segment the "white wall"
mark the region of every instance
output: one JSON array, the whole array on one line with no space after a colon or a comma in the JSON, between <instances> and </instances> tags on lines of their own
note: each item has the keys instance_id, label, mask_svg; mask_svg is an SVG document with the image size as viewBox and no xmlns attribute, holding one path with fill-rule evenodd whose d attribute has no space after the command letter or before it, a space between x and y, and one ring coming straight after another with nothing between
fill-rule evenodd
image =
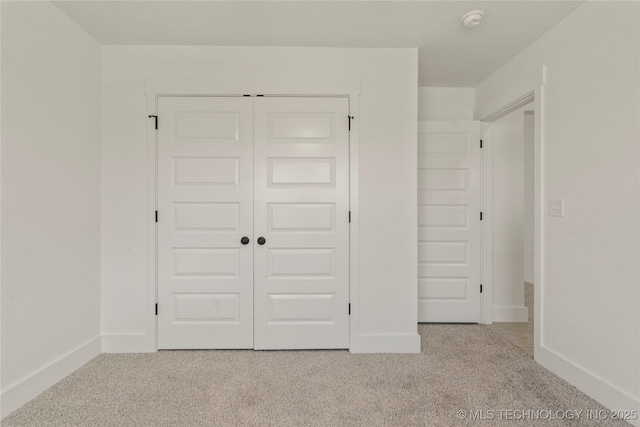
<instances>
[{"instance_id":1,"label":"white wall","mask_svg":"<svg viewBox=\"0 0 640 427\"><path fill-rule=\"evenodd\" d=\"M469 88L429 87L418 87L418 120L423 121L465 121L474 119L475 97L475 88Z\"/></svg>"},{"instance_id":2,"label":"white wall","mask_svg":"<svg viewBox=\"0 0 640 427\"><path fill-rule=\"evenodd\" d=\"M587 2L491 76L477 88L476 111L485 111L488 104L496 105L524 79L547 65L547 82L544 88L543 115L536 113L536 120L543 120L544 133L543 148L543 246L544 254L542 275L536 278L541 288L540 350L535 353L537 360L607 406L622 409L640 409L640 201L639 66L639 4L635 2ZM565 198L565 217L546 217L547 199Z\"/></svg>"},{"instance_id":3,"label":"white wall","mask_svg":"<svg viewBox=\"0 0 640 427\"><path fill-rule=\"evenodd\" d=\"M6 415L100 353L99 217L100 47L95 40L49 2L2 2L2 133L2 204L1 208L2 232L2 303L1 358L2 416Z\"/></svg>"},{"instance_id":4,"label":"white wall","mask_svg":"<svg viewBox=\"0 0 640 427\"><path fill-rule=\"evenodd\" d=\"M524 109L519 109L489 124L490 138L493 172L493 199L491 208L493 253L492 283L493 287L493 322L526 322L528 318L528 311L524 304L524 147Z\"/></svg>"},{"instance_id":5,"label":"white wall","mask_svg":"<svg viewBox=\"0 0 640 427\"><path fill-rule=\"evenodd\" d=\"M419 338L417 334L417 166L417 49L246 48L230 47L104 46L102 58L102 308L102 327L105 351L153 351L153 324L147 324L154 301L147 293L147 223L153 219L151 208L146 206L147 188L147 110L144 90L145 78L204 76L256 76L253 80L260 81L265 76L329 77L362 79L360 110L355 122L359 130L359 226L360 232L359 301L351 301L359 329L359 334L351 339L353 351L419 351Z\"/></svg>"},{"instance_id":6,"label":"white wall","mask_svg":"<svg viewBox=\"0 0 640 427\"><path fill-rule=\"evenodd\" d=\"M524 281L531 283L535 283L534 270L534 119L534 111L524 111L524 118L524 196L523 217L524 239Z\"/></svg>"}]
</instances>

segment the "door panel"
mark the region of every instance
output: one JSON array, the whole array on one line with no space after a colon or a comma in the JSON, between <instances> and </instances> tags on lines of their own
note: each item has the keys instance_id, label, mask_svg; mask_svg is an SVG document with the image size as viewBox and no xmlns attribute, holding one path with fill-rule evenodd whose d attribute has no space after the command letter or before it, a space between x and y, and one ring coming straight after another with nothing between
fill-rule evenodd
<instances>
[{"instance_id":1,"label":"door panel","mask_svg":"<svg viewBox=\"0 0 640 427\"><path fill-rule=\"evenodd\" d=\"M299 188L322 187L335 188L335 158L274 158L272 157L267 159L268 188L279 187Z\"/></svg>"},{"instance_id":2,"label":"door panel","mask_svg":"<svg viewBox=\"0 0 640 427\"><path fill-rule=\"evenodd\" d=\"M271 232L291 232L295 231L306 232L335 232L335 203L268 203L267 223Z\"/></svg>"},{"instance_id":3,"label":"door panel","mask_svg":"<svg viewBox=\"0 0 640 427\"><path fill-rule=\"evenodd\" d=\"M159 127L158 134L158 348L166 349L253 348L253 244L243 245L239 242L244 235L252 239L253 219L253 143L252 100L244 98L193 98L161 97L158 102Z\"/></svg>"},{"instance_id":4,"label":"door panel","mask_svg":"<svg viewBox=\"0 0 640 427\"><path fill-rule=\"evenodd\" d=\"M171 160L173 184L177 186L190 185L204 185L211 184L219 186L224 186L237 187L239 184L239 158L235 157L231 158L223 158L219 157L209 158L202 157L198 158L174 157Z\"/></svg>"},{"instance_id":5,"label":"door panel","mask_svg":"<svg viewBox=\"0 0 640 427\"><path fill-rule=\"evenodd\" d=\"M480 318L480 188L480 122L419 122L418 200L419 239L418 246L418 294L419 322L478 322Z\"/></svg>"},{"instance_id":6,"label":"door panel","mask_svg":"<svg viewBox=\"0 0 640 427\"><path fill-rule=\"evenodd\" d=\"M348 100L337 98L256 98L254 111L255 133L254 139L255 189L254 235L266 237L265 245L255 245L254 296L255 300L254 325L255 334L254 347L258 349L348 348L348 269L349 265L348 240L349 165L348 136Z\"/></svg>"}]
</instances>

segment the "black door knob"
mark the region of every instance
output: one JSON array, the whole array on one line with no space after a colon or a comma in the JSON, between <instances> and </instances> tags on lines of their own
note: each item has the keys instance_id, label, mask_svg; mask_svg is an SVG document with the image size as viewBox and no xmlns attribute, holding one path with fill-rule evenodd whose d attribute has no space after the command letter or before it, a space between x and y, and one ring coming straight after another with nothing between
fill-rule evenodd
<instances>
[{"instance_id":1,"label":"black door knob","mask_svg":"<svg viewBox=\"0 0 640 427\"><path fill-rule=\"evenodd\" d=\"M245 236L241 238L241 242L243 245L247 245L250 241L250 239L246 236Z\"/></svg>"},{"instance_id":2,"label":"black door knob","mask_svg":"<svg viewBox=\"0 0 640 427\"><path fill-rule=\"evenodd\" d=\"M266 239L264 237L260 237L257 239L257 243L260 245L264 245L266 243Z\"/></svg>"}]
</instances>

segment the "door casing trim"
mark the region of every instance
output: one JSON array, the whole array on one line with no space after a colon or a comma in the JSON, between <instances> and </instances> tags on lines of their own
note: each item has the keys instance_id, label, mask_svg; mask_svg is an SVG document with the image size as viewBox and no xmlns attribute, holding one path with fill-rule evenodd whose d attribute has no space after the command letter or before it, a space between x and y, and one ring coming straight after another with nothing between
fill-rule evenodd
<instances>
[{"instance_id":1,"label":"door casing trim","mask_svg":"<svg viewBox=\"0 0 640 427\"><path fill-rule=\"evenodd\" d=\"M489 123L533 101L535 115L534 128L534 275L536 279L534 285L534 359L539 362L544 346L544 335L541 327L543 312L545 283L544 282L544 185L545 111L544 94L546 82L546 65L528 75L523 76L514 84L487 103L476 107L476 118L481 121L484 144L482 152L482 210L485 216L482 225L482 235L481 274L484 291L481 297L481 323L489 324L493 322L493 290L492 275L493 257L492 192L493 174L491 137L486 134Z\"/></svg>"},{"instance_id":2,"label":"door casing trim","mask_svg":"<svg viewBox=\"0 0 640 427\"><path fill-rule=\"evenodd\" d=\"M349 299L351 306L351 314L349 318L349 351L358 346L360 333L358 320L359 308L359 256L358 249L359 211L358 182L359 98L361 94L361 80L356 78L318 78L303 76L255 76L247 77L211 75L186 78L145 78L146 115L157 115L157 101L160 96L209 97L238 97L246 95L282 96L291 97L326 97L347 98L349 102L349 115L353 117L349 139L349 208L351 212L351 221L349 229ZM154 120L147 119L147 168L146 172L147 192L147 221L146 225L147 239L146 251L147 271L146 291L147 307L145 312L146 326L146 334L136 334L136 340L139 348L145 352L157 352L157 319L155 308L157 301L157 224L155 220L155 212L158 208L157 203L157 133ZM158 118L159 127L162 119Z\"/></svg>"}]
</instances>

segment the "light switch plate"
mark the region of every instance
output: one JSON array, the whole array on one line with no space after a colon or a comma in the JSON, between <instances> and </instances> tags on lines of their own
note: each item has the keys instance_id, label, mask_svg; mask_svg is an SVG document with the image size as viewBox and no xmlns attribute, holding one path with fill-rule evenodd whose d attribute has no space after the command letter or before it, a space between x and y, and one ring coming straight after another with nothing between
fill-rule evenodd
<instances>
[{"instance_id":1,"label":"light switch plate","mask_svg":"<svg viewBox=\"0 0 640 427\"><path fill-rule=\"evenodd\" d=\"M548 210L548 215L551 217L563 217L564 215L564 199L551 199L550 201L549 199Z\"/></svg>"}]
</instances>

